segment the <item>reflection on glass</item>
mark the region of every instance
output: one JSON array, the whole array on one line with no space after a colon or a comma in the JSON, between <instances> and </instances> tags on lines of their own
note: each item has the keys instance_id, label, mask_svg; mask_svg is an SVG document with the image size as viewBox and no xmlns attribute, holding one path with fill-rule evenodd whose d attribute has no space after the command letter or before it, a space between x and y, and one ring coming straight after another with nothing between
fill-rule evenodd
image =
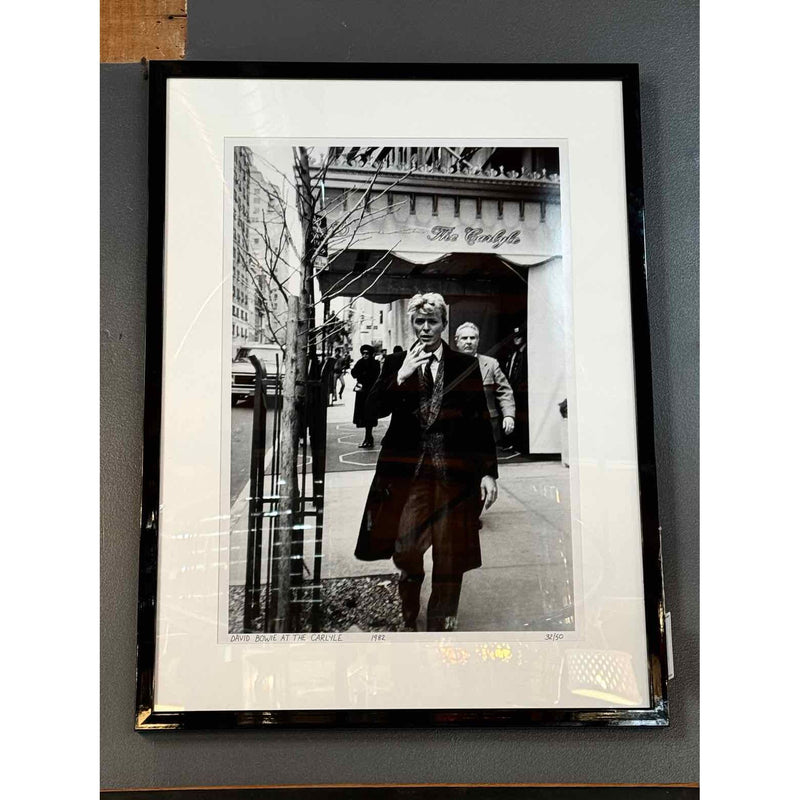
<instances>
[{"instance_id":1,"label":"reflection on glass","mask_svg":"<svg viewBox=\"0 0 800 800\"><path fill-rule=\"evenodd\" d=\"M231 225L231 527L227 633L575 631L570 481L563 422L567 386L571 289L563 265L561 158L558 147L448 146L277 146L255 140L232 148ZM511 653L487 648L478 658L503 662ZM311 259L300 259L303 231L310 231Z\"/></svg>"},{"instance_id":2,"label":"reflection on glass","mask_svg":"<svg viewBox=\"0 0 800 800\"><path fill-rule=\"evenodd\" d=\"M630 653L606 650L587 650L575 649L567 652L565 658L567 688L572 694L617 704L632 706L641 705L642 701L634 673Z\"/></svg>"}]
</instances>

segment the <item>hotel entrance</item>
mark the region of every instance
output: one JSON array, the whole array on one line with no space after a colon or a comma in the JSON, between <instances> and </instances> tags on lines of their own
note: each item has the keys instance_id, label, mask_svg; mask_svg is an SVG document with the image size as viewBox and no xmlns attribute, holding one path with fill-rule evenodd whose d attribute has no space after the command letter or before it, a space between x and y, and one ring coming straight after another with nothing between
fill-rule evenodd
<instances>
[{"instance_id":1,"label":"hotel entrance","mask_svg":"<svg viewBox=\"0 0 800 800\"><path fill-rule=\"evenodd\" d=\"M445 339L454 347L453 333L462 323L471 322L480 329L480 353L496 358L504 368L514 354L514 330L524 332L523 352L528 387L526 397L529 435L525 455L538 460L561 460L563 427L560 406L567 397L567 333L570 315L569 294L563 267L559 175L535 178L514 171L496 175L420 172L397 182L390 169L376 180L373 173L345 162L328 168L325 180L329 225L348 216L348 200L370 176L372 200L352 237L342 234L343 250L330 254L330 263L319 275L320 295L334 314L345 308L355 310L356 322L366 318L369 340L390 354L397 345L405 349L414 341L406 318L407 300L416 293L435 292L444 296L449 315Z\"/></svg>"}]
</instances>

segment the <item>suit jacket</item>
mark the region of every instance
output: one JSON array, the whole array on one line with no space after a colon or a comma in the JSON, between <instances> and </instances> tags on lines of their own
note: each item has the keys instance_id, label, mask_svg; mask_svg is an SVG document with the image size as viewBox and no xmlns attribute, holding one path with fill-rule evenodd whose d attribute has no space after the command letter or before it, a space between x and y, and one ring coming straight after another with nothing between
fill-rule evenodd
<instances>
[{"instance_id":1,"label":"suit jacket","mask_svg":"<svg viewBox=\"0 0 800 800\"><path fill-rule=\"evenodd\" d=\"M502 370L498 360L490 356L481 354L477 356L483 381L484 389L491 418L500 417L515 417L515 403L513 391L509 382Z\"/></svg>"},{"instance_id":2,"label":"suit jacket","mask_svg":"<svg viewBox=\"0 0 800 800\"><path fill-rule=\"evenodd\" d=\"M509 383L514 391L520 393L525 393L527 389L528 374L527 367L528 358L527 345L523 345L523 350L514 350L508 355L505 366L505 372L508 378Z\"/></svg>"},{"instance_id":3,"label":"suit jacket","mask_svg":"<svg viewBox=\"0 0 800 800\"><path fill-rule=\"evenodd\" d=\"M478 359L453 351L445 344L439 369L443 371L443 392L438 416L428 430L428 434L441 434L443 456L446 467L444 480L452 497L457 499L447 507L447 544L434 557L443 568L459 573L481 565L478 520L481 511L480 482L485 474L497 478L496 452ZM380 417L392 416L383 440L375 474L363 514L355 555L362 560L374 560L392 557L398 533L398 522L410 490L423 449L425 432L420 418L421 384L418 370L400 385L397 381L397 375L406 353L387 355L382 371L367 400L368 413Z\"/></svg>"}]
</instances>

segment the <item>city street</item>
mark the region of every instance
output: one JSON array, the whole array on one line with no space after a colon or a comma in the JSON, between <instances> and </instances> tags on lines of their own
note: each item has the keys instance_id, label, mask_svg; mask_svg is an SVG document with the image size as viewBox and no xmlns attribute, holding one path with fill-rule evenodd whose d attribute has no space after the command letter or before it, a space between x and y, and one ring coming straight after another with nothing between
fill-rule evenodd
<instances>
[{"instance_id":1,"label":"city street","mask_svg":"<svg viewBox=\"0 0 800 800\"><path fill-rule=\"evenodd\" d=\"M250 457L253 415L253 406L251 402L246 404L240 403L231 408L231 461L230 502L232 506L239 495L250 479ZM271 435L275 412L273 408L267 407L267 433L268 445L271 440Z\"/></svg>"}]
</instances>

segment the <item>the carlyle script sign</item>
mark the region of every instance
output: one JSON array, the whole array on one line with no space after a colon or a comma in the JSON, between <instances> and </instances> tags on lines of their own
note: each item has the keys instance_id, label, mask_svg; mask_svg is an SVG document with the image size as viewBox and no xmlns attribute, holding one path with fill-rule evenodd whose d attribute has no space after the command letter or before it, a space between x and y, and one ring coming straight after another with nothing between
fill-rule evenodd
<instances>
[{"instance_id":1,"label":"the carlyle script sign","mask_svg":"<svg viewBox=\"0 0 800 800\"><path fill-rule=\"evenodd\" d=\"M517 245L521 242L519 229L510 231L502 229L494 233L487 232L482 228L465 227L463 233L463 241L470 247L477 245L488 245L494 249L504 246ZM444 242L457 242L461 237L454 226L444 226L438 225L432 227L426 238L431 241Z\"/></svg>"},{"instance_id":2,"label":"the carlyle script sign","mask_svg":"<svg viewBox=\"0 0 800 800\"><path fill-rule=\"evenodd\" d=\"M475 220L469 225L449 218L434 220L420 220L417 215L404 214L399 210L390 214L375 213L366 219L352 222L344 217L347 213L339 202L329 216L329 220L336 220L339 213L342 223L340 239L349 250L393 251L415 254L444 254L462 252L485 253L525 260L530 264L534 258L545 258L562 255L560 205L552 204L543 220L536 214L529 214L523 219L513 221L514 227L504 227L502 220Z\"/></svg>"}]
</instances>

